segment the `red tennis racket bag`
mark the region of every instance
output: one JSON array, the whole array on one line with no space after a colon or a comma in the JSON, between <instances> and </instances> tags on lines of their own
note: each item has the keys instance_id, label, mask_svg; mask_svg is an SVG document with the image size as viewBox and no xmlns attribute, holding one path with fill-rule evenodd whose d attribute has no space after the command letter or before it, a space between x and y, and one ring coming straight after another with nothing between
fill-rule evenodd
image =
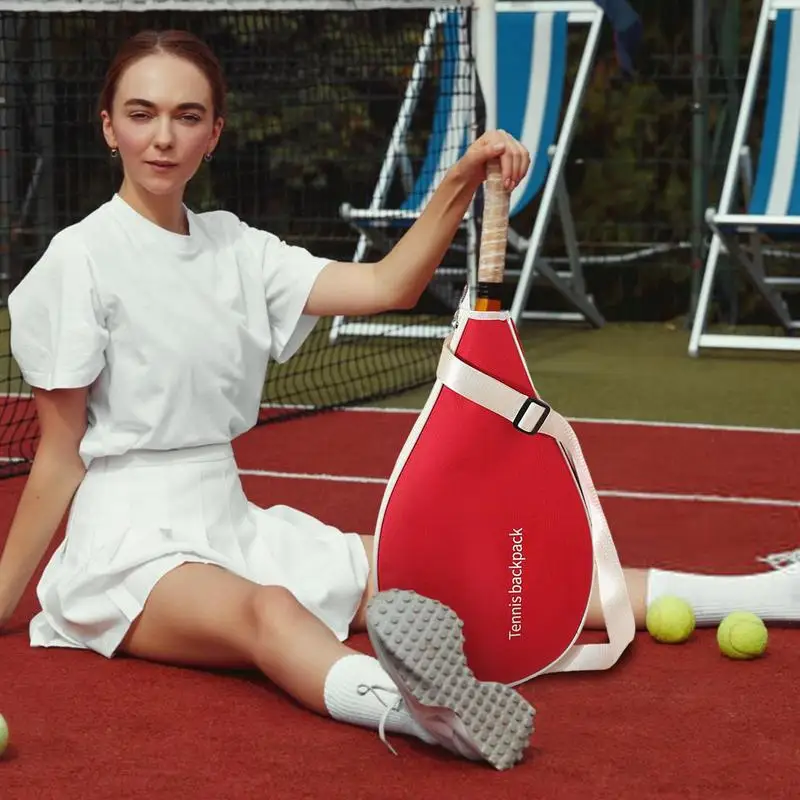
<instances>
[{"instance_id":1,"label":"red tennis racket bag","mask_svg":"<svg viewBox=\"0 0 800 800\"><path fill-rule=\"evenodd\" d=\"M377 589L408 588L449 605L464 620L465 651L477 678L515 685L547 672L606 669L614 665L635 634L634 619L619 559L578 440L567 421L538 397L527 368L513 322L508 313L471 311L465 300L457 314L454 334L443 348L436 383L398 458L384 495L376 528L375 555ZM608 635L608 642L578 644L596 576Z\"/></svg>"}]
</instances>

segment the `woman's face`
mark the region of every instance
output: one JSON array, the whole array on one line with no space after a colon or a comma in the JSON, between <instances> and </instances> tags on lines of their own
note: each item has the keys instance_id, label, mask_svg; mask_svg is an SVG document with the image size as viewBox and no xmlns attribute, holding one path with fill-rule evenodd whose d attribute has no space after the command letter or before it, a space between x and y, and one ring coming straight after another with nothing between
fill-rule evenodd
<instances>
[{"instance_id":1,"label":"woman's face","mask_svg":"<svg viewBox=\"0 0 800 800\"><path fill-rule=\"evenodd\" d=\"M125 178L151 194L163 196L183 192L186 185L196 172L204 156L216 147L224 122L214 117L211 85L203 72L190 61L167 54L153 54L136 61L125 70L117 85L112 109L102 111L103 131L108 146L118 150L124 166Z\"/></svg>"}]
</instances>

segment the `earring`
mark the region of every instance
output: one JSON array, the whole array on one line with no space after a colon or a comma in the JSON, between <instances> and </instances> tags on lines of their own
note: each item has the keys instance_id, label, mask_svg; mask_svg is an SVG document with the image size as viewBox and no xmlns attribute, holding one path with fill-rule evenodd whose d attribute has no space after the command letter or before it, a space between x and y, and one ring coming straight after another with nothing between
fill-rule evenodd
<instances>
[{"instance_id":1,"label":"earring","mask_svg":"<svg viewBox=\"0 0 800 800\"><path fill-rule=\"evenodd\" d=\"M204 159L207 163L208 162L212 161L213 157L213 153L210 153L210 152L205 154Z\"/></svg>"},{"instance_id":2,"label":"earring","mask_svg":"<svg viewBox=\"0 0 800 800\"><path fill-rule=\"evenodd\" d=\"M117 148L112 148L110 152L111 158L117 158L119 154L119 152Z\"/></svg>"}]
</instances>

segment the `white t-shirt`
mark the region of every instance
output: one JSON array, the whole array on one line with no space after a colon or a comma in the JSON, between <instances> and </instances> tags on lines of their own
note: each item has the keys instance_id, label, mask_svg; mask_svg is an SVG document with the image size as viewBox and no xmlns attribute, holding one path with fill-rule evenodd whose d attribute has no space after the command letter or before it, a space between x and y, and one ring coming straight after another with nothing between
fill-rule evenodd
<instances>
[{"instance_id":1,"label":"white t-shirt","mask_svg":"<svg viewBox=\"0 0 800 800\"><path fill-rule=\"evenodd\" d=\"M314 257L305 249L288 245L273 235L250 227L228 212L188 213L189 235L174 234L150 222L116 195L85 219L55 235L45 253L9 297L12 352L30 386L48 389L89 386L89 426L80 448L84 461L138 449L166 450L229 442L256 424L269 357L281 362L291 357L312 329L317 319L302 314L314 281L329 260Z\"/></svg>"}]
</instances>

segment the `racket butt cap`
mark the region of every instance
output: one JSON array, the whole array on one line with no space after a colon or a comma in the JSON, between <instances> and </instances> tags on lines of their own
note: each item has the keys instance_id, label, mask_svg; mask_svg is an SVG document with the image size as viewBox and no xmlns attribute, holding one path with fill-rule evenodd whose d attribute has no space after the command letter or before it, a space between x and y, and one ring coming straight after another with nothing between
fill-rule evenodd
<instances>
[{"instance_id":1,"label":"racket butt cap","mask_svg":"<svg viewBox=\"0 0 800 800\"><path fill-rule=\"evenodd\" d=\"M475 311L498 311L502 310L502 291L503 287L501 283L479 283L477 287L475 307Z\"/></svg>"}]
</instances>

